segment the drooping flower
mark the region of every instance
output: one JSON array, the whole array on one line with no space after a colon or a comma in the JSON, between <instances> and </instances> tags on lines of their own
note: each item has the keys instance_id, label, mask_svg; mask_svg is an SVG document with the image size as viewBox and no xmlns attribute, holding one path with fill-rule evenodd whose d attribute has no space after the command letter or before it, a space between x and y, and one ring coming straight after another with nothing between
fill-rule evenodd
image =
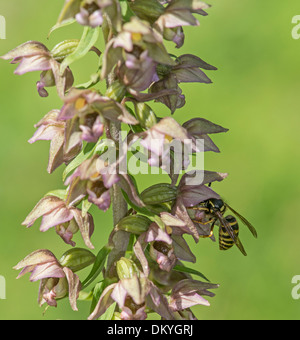
<instances>
[{"instance_id":1,"label":"drooping flower","mask_svg":"<svg viewBox=\"0 0 300 340\"><path fill-rule=\"evenodd\" d=\"M117 302L118 306L121 311L120 316L121 319L142 320L146 319L147 315L145 312L147 306L168 320L173 320L174 318L166 298L152 282L142 273L141 274L133 261L122 257L117 264L117 268L119 279L118 283L114 283L105 288L94 310L89 317L89 320L98 319L113 302Z\"/></svg>"},{"instance_id":2,"label":"drooping flower","mask_svg":"<svg viewBox=\"0 0 300 340\"><path fill-rule=\"evenodd\" d=\"M118 62L126 61L123 56L123 52L126 52L125 56L130 54L139 55L145 51L147 51L147 56L155 62L170 65L175 65L175 63L169 55L164 47L162 37L151 28L150 24L135 17L132 17L131 21L124 24L120 33L115 37L110 40L106 47L104 54L102 73L102 78L104 79Z\"/></svg>"},{"instance_id":3,"label":"drooping flower","mask_svg":"<svg viewBox=\"0 0 300 340\"><path fill-rule=\"evenodd\" d=\"M102 25L103 21L103 16L108 15L114 26L116 28L120 27L121 22L121 11L120 6L117 0L84 0L86 1L78 0L66 0L63 8L61 12L58 20L58 24L60 24L71 18L76 18L77 22L82 25L86 26L90 26L94 28Z\"/></svg>"},{"instance_id":4,"label":"drooping flower","mask_svg":"<svg viewBox=\"0 0 300 340\"><path fill-rule=\"evenodd\" d=\"M57 232L65 242L75 247L75 244L72 240L73 235L79 230L87 247L93 249L94 247L91 242L90 238L94 230L94 224L92 216L88 213L83 217L82 212L80 209L71 206L69 207L64 200L54 196L46 196L40 200L22 224L30 228L38 218L42 217L42 221L40 227L40 231L44 232L52 227L56 227Z\"/></svg>"},{"instance_id":5,"label":"drooping flower","mask_svg":"<svg viewBox=\"0 0 300 340\"><path fill-rule=\"evenodd\" d=\"M184 26L190 26L190 25L194 26L199 25L198 21L193 15L193 13L202 15L206 15L208 14L204 11L211 6L199 0L171 0L173 1L168 1L168 5L165 10L165 11L158 19L156 23L161 29L166 28L172 28Z\"/></svg>"},{"instance_id":6,"label":"drooping flower","mask_svg":"<svg viewBox=\"0 0 300 340\"><path fill-rule=\"evenodd\" d=\"M126 124L131 124L133 125L139 122L128 112L124 106L117 102L113 99L106 96L100 95L97 91L93 90L82 90L72 89L69 93L64 99L64 105L61 110L59 117L60 120L66 120L83 117L87 115L96 113L101 116L105 119L115 122L122 122Z\"/></svg>"},{"instance_id":7,"label":"drooping flower","mask_svg":"<svg viewBox=\"0 0 300 340\"><path fill-rule=\"evenodd\" d=\"M126 54L126 58L124 62L118 67L117 72L118 78L122 81L124 85L132 90L140 92L145 90L154 82L158 80L158 77L156 71L157 63L153 59L148 56L148 51L146 50L137 57L133 54Z\"/></svg>"},{"instance_id":8,"label":"drooping flower","mask_svg":"<svg viewBox=\"0 0 300 340\"><path fill-rule=\"evenodd\" d=\"M82 140L80 140L74 144L65 151L65 138L66 124L64 121L58 120L60 114L60 110L52 110L38 123L35 126L37 129L34 135L29 141L29 143L33 143L39 140L51 140L49 156L48 168L48 172L51 173L62 164L70 162L80 151L82 146Z\"/></svg>"},{"instance_id":9,"label":"drooping flower","mask_svg":"<svg viewBox=\"0 0 300 340\"><path fill-rule=\"evenodd\" d=\"M56 86L59 95L63 97L65 92L72 87L74 79L72 73L68 67L61 76L60 71L60 63L56 60L52 54L47 48L46 46L39 42L33 41L29 41L19 46L0 58L7 60L12 59L11 63L13 64L20 63L14 73L18 75L21 75L28 72L37 71L42 71L40 81L37 82L37 88L41 97L46 97L48 94L44 87Z\"/></svg>"},{"instance_id":10,"label":"drooping flower","mask_svg":"<svg viewBox=\"0 0 300 340\"><path fill-rule=\"evenodd\" d=\"M77 275L72 272L68 267L63 267L56 258L49 250L41 249L30 254L15 266L14 269L18 270L22 269L17 278L19 278L29 272L31 273L30 280L32 283L41 279L40 285L38 302L41 306L45 303L51 306L57 306L56 300L64 297L68 295L71 307L75 311L77 311L76 301L81 287L80 281Z\"/></svg>"},{"instance_id":11,"label":"drooping flower","mask_svg":"<svg viewBox=\"0 0 300 340\"><path fill-rule=\"evenodd\" d=\"M140 144L150 151L150 156L148 161L149 165L154 166L160 166L164 169L168 169L171 161L169 156L170 150L170 146L173 141L181 144L188 145L192 142L189 138L187 131L171 117L165 117L156 124L149 129L144 132L137 135L137 137L143 138L142 139ZM182 147L178 148L174 148L175 152L182 153ZM188 158L183 161L188 162ZM161 160L163 160L163 164L161 166Z\"/></svg>"},{"instance_id":12,"label":"drooping flower","mask_svg":"<svg viewBox=\"0 0 300 340\"><path fill-rule=\"evenodd\" d=\"M228 131L228 130L207 120L200 118L196 118L188 121L181 126L172 117L166 117L155 123L157 120L153 113L150 118L153 123L147 127L148 129L131 137L131 143L136 142L136 138L141 138L140 144L150 152L148 162L152 166L158 166L171 175L171 163L172 165L174 174L171 177L177 178L181 171L187 169L190 163L190 154L206 151L210 151L219 152L219 149L208 135L209 134L219 133ZM151 111L145 110L147 115L139 118L140 120L148 119ZM173 154L172 159L170 152L172 147Z\"/></svg>"},{"instance_id":13,"label":"drooping flower","mask_svg":"<svg viewBox=\"0 0 300 340\"><path fill-rule=\"evenodd\" d=\"M185 226L185 222L167 212L163 212L160 214L161 220L164 224L164 228L160 227L155 223L150 224L147 230L139 236L134 246L134 251L136 256L139 260L143 269L144 274L148 276L151 269L146 256L145 255L145 250L149 244L149 254L152 260L156 262L161 270L170 272L179 261L184 261L195 262L196 258L192 253L182 235L178 233L173 233L173 227L181 228ZM133 221L134 223L134 216L132 216Z\"/></svg>"},{"instance_id":14,"label":"drooping flower","mask_svg":"<svg viewBox=\"0 0 300 340\"><path fill-rule=\"evenodd\" d=\"M216 284L207 283L195 280L189 279L184 280L180 281L173 287L170 298L170 308L174 311L181 311L189 308L196 305L201 305L210 306L209 302L203 298L203 295L212 297L216 294L209 292L208 289L215 289L220 286Z\"/></svg>"},{"instance_id":15,"label":"drooping flower","mask_svg":"<svg viewBox=\"0 0 300 340\"><path fill-rule=\"evenodd\" d=\"M88 195L88 201L96 205L100 209L105 211L109 208L111 201L110 193L109 190L111 186L119 181L119 178L117 174L111 174L105 173L101 174L101 167L99 163L101 161L97 155L83 162L67 180L65 184L70 186L67 201L68 199L69 204L73 205L80 201L83 198Z\"/></svg>"}]
</instances>

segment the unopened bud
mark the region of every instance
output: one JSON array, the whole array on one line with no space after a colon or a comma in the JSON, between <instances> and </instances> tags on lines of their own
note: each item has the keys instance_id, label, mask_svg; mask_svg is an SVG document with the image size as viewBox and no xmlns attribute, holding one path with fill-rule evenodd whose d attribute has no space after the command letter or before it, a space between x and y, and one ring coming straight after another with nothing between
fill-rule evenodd
<instances>
[{"instance_id":1,"label":"unopened bud","mask_svg":"<svg viewBox=\"0 0 300 340\"><path fill-rule=\"evenodd\" d=\"M160 4L161 3L157 0L137 0L129 2L129 5L131 9L140 19L148 21L152 23L153 23L163 14L165 10L164 6Z\"/></svg>"},{"instance_id":2,"label":"unopened bud","mask_svg":"<svg viewBox=\"0 0 300 340\"><path fill-rule=\"evenodd\" d=\"M70 269L74 272L78 271L94 263L96 258L94 254L92 254L89 250L81 248L72 248L64 253L59 261L62 267L67 267Z\"/></svg>"},{"instance_id":3,"label":"unopened bud","mask_svg":"<svg viewBox=\"0 0 300 340\"><path fill-rule=\"evenodd\" d=\"M107 90L105 95L110 98L118 102L121 102L124 97L126 93L126 88L124 85L117 81L116 81L112 83L112 84Z\"/></svg>"},{"instance_id":4,"label":"unopened bud","mask_svg":"<svg viewBox=\"0 0 300 340\"><path fill-rule=\"evenodd\" d=\"M161 183L152 186L148 188L142 192L141 197L144 203L149 205L154 204L158 204L175 200L177 196L177 188L169 184L165 183Z\"/></svg>"},{"instance_id":5,"label":"unopened bud","mask_svg":"<svg viewBox=\"0 0 300 340\"><path fill-rule=\"evenodd\" d=\"M157 123L157 118L151 107L146 104L142 102L136 102L134 103L136 116L139 121L141 126L144 128L150 129L152 127Z\"/></svg>"},{"instance_id":6,"label":"unopened bud","mask_svg":"<svg viewBox=\"0 0 300 340\"><path fill-rule=\"evenodd\" d=\"M135 263L132 261L126 258L122 257L117 263L116 267L117 273L119 277L120 280L126 279L130 279L135 275L133 274L137 275L139 272L139 271Z\"/></svg>"},{"instance_id":7,"label":"unopened bud","mask_svg":"<svg viewBox=\"0 0 300 340\"><path fill-rule=\"evenodd\" d=\"M117 225L117 229L120 230L126 231L134 234L139 235L148 230L149 226L152 222L150 219L145 216L139 215L131 215L133 216L128 216L123 218Z\"/></svg>"},{"instance_id":8,"label":"unopened bud","mask_svg":"<svg viewBox=\"0 0 300 340\"><path fill-rule=\"evenodd\" d=\"M79 42L79 40L75 39L71 40L66 40L58 44L52 49L51 53L54 59L55 59L59 62L61 62L68 56L74 52L78 46Z\"/></svg>"}]
</instances>

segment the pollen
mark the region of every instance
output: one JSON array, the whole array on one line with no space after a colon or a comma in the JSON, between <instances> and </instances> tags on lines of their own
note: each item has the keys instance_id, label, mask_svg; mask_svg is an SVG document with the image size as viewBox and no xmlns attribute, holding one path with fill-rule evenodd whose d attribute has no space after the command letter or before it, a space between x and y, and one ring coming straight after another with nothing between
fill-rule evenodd
<instances>
[{"instance_id":1,"label":"pollen","mask_svg":"<svg viewBox=\"0 0 300 340\"><path fill-rule=\"evenodd\" d=\"M133 41L138 42L142 40L142 34L140 33L132 33L131 36Z\"/></svg>"},{"instance_id":2,"label":"pollen","mask_svg":"<svg viewBox=\"0 0 300 340\"><path fill-rule=\"evenodd\" d=\"M170 236L172 233L172 228L171 227L167 225L166 227L166 231Z\"/></svg>"},{"instance_id":3,"label":"pollen","mask_svg":"<svg viewBox=\"0 0 300 340\"><path fill-rule=\"evenodd\" d=\"M170 135L165 135L165 141L171 143L173 139Z\"/></svg>"},{"instance_id":4,"label":"pollen","mask_svg":"<svg viewBox=\"0 0 300 340\"><path fill-rule=\"evenodd\" d=\"M83 98L78 98L75 103L75 108L78 110L82 109L86 104L87 103L85 99Z\"/></svg>"}]
</instances>

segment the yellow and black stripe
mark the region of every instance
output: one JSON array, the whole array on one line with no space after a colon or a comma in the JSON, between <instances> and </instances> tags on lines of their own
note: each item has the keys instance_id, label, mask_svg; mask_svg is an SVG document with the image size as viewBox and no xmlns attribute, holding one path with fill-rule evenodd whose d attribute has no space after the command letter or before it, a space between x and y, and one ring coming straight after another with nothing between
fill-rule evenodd
<instances>
[{"instance_id":1,"label":"yellow and black stripe","mask_svg":"<svg viewBox=\"0 0 300 340\"><path fill-rule=\"evenodd\" d=\"M231 248L235 243L227 231L225 227L221 225L219 229L219 246L220 250L227 250ZM239 233L239 226L237 221L235 217L229 215L224 218L225 222L228 226L233 232L237 240Z\"/></svg>"}]
</instances>

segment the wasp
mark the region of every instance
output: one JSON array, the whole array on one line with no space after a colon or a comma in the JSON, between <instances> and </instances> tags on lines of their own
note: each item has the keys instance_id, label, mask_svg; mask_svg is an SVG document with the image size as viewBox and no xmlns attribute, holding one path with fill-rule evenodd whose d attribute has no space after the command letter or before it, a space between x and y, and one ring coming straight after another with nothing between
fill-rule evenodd
<instances>
[{"instance_id":1,"label":"wasp","mask_svg":"<svg viewBox=\"0 0 300 340\"><path fill-rule=\"evenodd\" d=\"M239 225L236 218L232 215L224 216L227 209L228 209L242 221L244 225L246 225L254 237L257 238L257 234L256 230L251 223L221 199L210 199L203 202L198 205L199 206L188 208L195 210L209 219L207 220L192 219L193 222L204 225L211 224L210 230L210 234L202 236L200 237L209 237L209 238L213 236L214 227L217 222L219 225L219 248L222 250L226 250L231 248L235 244L241 252L245 257L247 254L239 238Z\"/></svg>"}]
</instances>

